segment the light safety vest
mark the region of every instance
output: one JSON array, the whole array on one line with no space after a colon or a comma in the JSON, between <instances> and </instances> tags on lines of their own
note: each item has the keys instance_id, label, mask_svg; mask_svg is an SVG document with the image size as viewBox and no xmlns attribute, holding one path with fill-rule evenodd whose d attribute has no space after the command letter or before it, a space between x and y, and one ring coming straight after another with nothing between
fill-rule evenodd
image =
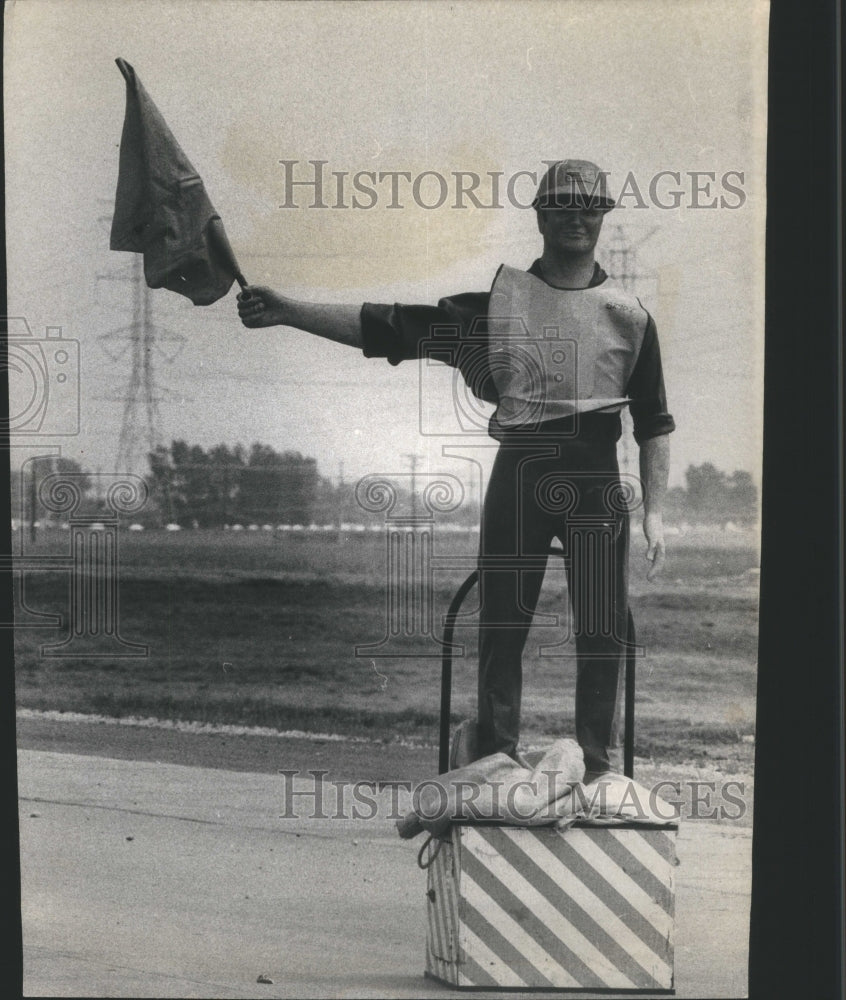
<instances>
[{"instance_id":1,"label":"light safety vest","mask_svg":"<svg viewBox=\"0 0 846 1000\"><path fill-rule=\"evenodd\" d=\"M617 412L630 402L625 391L640 352L648 320L647 312L636 298L607 279L600 285L584 289L556 289L532 274L503 265L498 272L491 291L488 315L489 365L500 400L495 419L501 427L520 427L592 411Z\"/></svg>"}]
</instances>

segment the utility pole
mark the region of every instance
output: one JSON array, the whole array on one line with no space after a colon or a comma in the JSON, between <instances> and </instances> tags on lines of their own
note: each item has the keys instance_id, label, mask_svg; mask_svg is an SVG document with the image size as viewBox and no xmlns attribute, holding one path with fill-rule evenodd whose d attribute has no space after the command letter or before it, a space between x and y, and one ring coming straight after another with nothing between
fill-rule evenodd
<instances>
[{"instance_id":1,"label":"utility pole","mask_svg":"<svg viewBox=\"0 0 846 1000\"><path fill-rule=\"evenodd\" d=\"M36 463L32 461L29 479L30 488L29 493L30 523L30 541L35 544L36 538L36 524L37 496L36 475L35 471Z\"/></svg>"},{"instance_id":2,"label":"utility pole","mask_svg":"<svg viewBox=\"0 0 846 1000\"><path fill-rule=\"evenodd\" d=\"M411 474L411 515L412 519L416 517L416 470L421 458L418 454L407 453L402 456L409 461Z\"/></svg>"},{"instance_id":3,"label":"utility pole","mask_svg":"<svg viewBox=\"0 0 846 1000\"><path fill-rule=\"evenodd\" d=\"M344 462L340 459L339 466L337 492L337 503L338 507L337 514L337 520L338 524L337 531L337 540L340 545L343 541L343 529L344 497L343 493L344 485Z\"/></svg>"}]
</instances>

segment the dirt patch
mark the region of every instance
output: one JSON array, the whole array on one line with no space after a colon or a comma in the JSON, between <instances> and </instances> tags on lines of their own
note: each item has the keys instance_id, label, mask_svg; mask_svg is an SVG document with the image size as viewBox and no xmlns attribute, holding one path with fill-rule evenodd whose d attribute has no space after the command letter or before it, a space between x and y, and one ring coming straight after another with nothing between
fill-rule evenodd
<instances>
[{"instance_id":1,"label":"dirt patch","mask_svg":"<svg viewBox=\"0 0 846 1000\"><path fill-rule=\"evenodd\" d=\"M19 748L175 764L216 769L262 773L276 773L280 770L329 770L329 779L392 781L403 780L418 781L437 772L438 753L436 748L411 746L393 743L339 741L272 736L185 732L178 730L102 722L71 722L30 716L17 719L17 740Z\"/></svg>"}]
</instances>

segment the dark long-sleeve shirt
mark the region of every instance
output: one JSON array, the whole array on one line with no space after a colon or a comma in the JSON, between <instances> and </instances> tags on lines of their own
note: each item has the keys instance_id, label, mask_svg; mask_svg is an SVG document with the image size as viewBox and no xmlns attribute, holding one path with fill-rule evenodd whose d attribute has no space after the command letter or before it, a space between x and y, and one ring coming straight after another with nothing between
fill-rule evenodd
<instances>
[{"instance_id":1,"label":"dark long-sleeve shirt","mask_svg":"<svg viewBox=\"0 0 846 1000\"><path fill-rule=\"evenodd\" d=\"M365 303L361 312L363 350L366 357L384 357L392 364L420 358L439 360L458 368L476 397L495 404L500 401L488 362L488 310L490 291L459 294L441 299L437 306ZM674 420L668 412L656 325L647 312L647 324L640 351L626 389L633 421L635 438L638 443L675 430ZM595 414L596 418L618 438L620 434L619 414ZM589 287L600 285L607 279L606 273L597 264ZM529 273L545 281L538 260L529 269Z\"/></svg>"}]
</instances>

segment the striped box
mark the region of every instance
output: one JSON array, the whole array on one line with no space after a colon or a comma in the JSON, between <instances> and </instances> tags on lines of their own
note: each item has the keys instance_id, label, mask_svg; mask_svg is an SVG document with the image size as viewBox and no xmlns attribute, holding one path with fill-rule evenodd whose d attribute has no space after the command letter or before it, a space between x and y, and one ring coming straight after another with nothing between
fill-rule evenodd
<instances>
[{"instance_id":1,"label":"striped box","mask_svg":"<svg viewBox=\"0 0 846 1000\"><path fill-rule=\"evenodd\" d=\"M674 880L676 827L646 828L641 826L601 827L579 826L560 832L551 827L528 828L455 824L442 841L432 840L429 847L426 975L454 986L472 988L552 989L581 991L618 990L673 994Z\"/></svg>"}]
</instances>

